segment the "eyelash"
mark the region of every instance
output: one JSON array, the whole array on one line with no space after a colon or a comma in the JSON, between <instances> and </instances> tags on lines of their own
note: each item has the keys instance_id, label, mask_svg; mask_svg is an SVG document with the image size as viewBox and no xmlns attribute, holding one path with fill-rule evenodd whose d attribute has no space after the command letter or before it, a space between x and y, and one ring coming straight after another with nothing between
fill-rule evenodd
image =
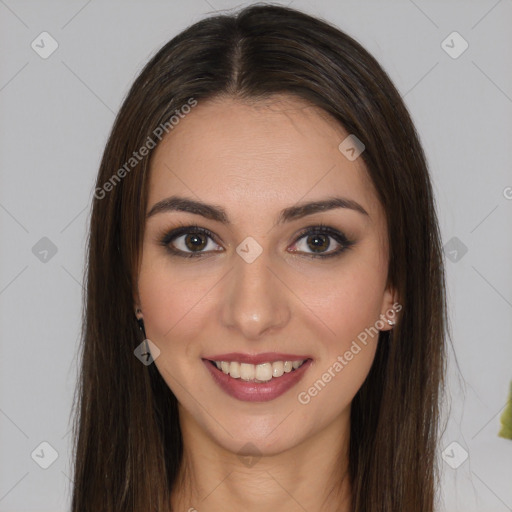
<instances>
[{"instance_id":1,"label":"eyelash","mask_svg":"<svg viewBox=\"0 0 512 512\"><path fill-rule=\"evenodd\" d=\"M319 234L326 234L332 238L342 246L332 252L324 254L304 253L307 257L324 259L340 255L356 243L348 239L344 233L323 224L319 224L303 229L300 233L293 244L294 245L304 237ZM215 242L215 235L208 229L195 225L183 225L164 234L159 243L163 246L174 256L189 258L194 257L202 257L208 254L208 252L192 252L188 253L172 247L170 243L180 236L185 234L203 234L207 236ZM299 253L299 251L294 251L294 253Z\"/></svg>"}]
</instances>

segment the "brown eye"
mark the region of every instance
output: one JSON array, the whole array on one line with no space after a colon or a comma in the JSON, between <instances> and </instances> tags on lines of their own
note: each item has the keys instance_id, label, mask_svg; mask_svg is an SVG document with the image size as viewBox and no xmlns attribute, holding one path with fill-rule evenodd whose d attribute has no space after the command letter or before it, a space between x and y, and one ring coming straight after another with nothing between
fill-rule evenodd
<instances>
[{"instance_id":1,"label":"brown eye","mask_svg":"<svg viewBox=\"0 0 512 512\"><path fill-rule=\"evenodd\" d=\"M341 232L327 226L320 225L305 229L297 239L291 252L300 253L312 258L326 258L339 255L356 243L350 240ZM173 230L165 235L160 242L173 256L188 257L199 257L206 256L213 252L221 252L222 248L215 242L215 235L208 230L195 225L193 226L184 226Z\"/></svg>"},{"instance_id":2,"label":"brown eye","mask_svg":"<svg viewBox=\"0 0 512 512\"><path fill-rule=\"evenodd\" d=\"M184 244L185 242L186 247L192 251L201 250L207 245L207 237L202 234L193 233L191 234L185 235Z\"/></svg>"},{"instance_id":3,"label":"brown eye","mask_svg":"<svg viewBox=\"0 0 512 512\"><path fill-rule=\"evenodd\" d=\"M308 236L306 242L311 249L315 252L323 252L329 248L330 244L329 237L321 234L316 234Z\"/></svg>"},{"instance_id":4,"label":"brown eye","mask_svg":"<svg viewBox=\"0 0 512 512\"><path fill-rule=\"evenodd\" d=\"M327 226L319 225L304 230L296 241L291 252L304 253L307 257L326 258L333 256L339 255L356 243L347 238L343 233ZM334 245L335 249L331 250Z\"/></svg>"},{"instance_id":5,"label":"brown eye","mask_svg":"<svg viewBox=\"0 0 512 512\"><path fill-rule=\"evenodd\" d=\"M173 255L187 257L202 256L210 252L218 252L219 245L214 242L214 236L209 230L195 226L184 226L167 233L161 240L161 244Z\"/></svg>"}]
</instances>

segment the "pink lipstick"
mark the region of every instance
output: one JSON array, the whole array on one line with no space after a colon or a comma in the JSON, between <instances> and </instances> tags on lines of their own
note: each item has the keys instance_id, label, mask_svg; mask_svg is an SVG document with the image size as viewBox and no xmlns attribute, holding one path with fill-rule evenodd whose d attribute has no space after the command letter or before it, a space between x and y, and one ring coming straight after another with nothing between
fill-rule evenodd
<instances>
[{"instance_id":1,"label":"pink lipstick","mask_svg":"<svg viewBox=\"0 0 512 512\"><path fill-rule=\"evenodd\" d=\"M203 362L210 373L215 383L225 392L238 400L262 402L272 400L282 395L300 381L305 373L312 363L312 359L307 355L274 353L248 354L237 353L219 354L203 358Z\"/></svg>"}]
</instances>

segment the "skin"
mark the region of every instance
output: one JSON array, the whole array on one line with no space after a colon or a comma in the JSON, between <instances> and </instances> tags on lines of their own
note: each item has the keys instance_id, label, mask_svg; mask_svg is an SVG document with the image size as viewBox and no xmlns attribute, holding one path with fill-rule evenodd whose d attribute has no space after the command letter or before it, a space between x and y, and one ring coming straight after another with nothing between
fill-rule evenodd
<instances>
[{"instance_id":1,"label":"skin","mask_svg":"<svg viewBox=\"0 0 512 512\"><path fill-rule=\"evenodd\" d=\"M228 225L188 212L166 211L147 218L134 307L142 310L136 315L144 320L147 337L162 351L154 364L178 399L184 446L184 460L180 482L172 499L173 510L225 511L350 511L351 493L347 472L351 402L369 372L377 346L377 337L372 338L350 362L307 404L298 403L297 393L306 391L348 350L358 334L388 313L397 298L393 289L387 287L388 251L386 218L361 158L349 162L337 147L349 134L323 111L299 99L282 95L269 100L249 103L225 97L200 103L169 133L152 155L147 212L155 203L173 194L222 206L233 224ZM214 382L201 357L229 352L257 353L274 351L311 355L313 363L299 383L283 395L269 402L244 402L227 395ZM217 241L204 236L206 256L195 258L172 257L159 240L179 223L199 225L212 231ZM298 239L302 229L321 223L340 231L356 243L335 258L311 258L316 246L306 236ZM367 216L347 208L332 209L274 226L280 210L301 202L326 199L334 194L355 200L368 212ZM263 251L256 260L248 264L235 250L248 235L257 241ZM183 235L171 242L179 249L192 253ZM332 252L341 245L329 237L324 252ZM255 456L251 463L239 455ZM380 330L392 328L386 323Z\"/></svg>"}]
</instances>

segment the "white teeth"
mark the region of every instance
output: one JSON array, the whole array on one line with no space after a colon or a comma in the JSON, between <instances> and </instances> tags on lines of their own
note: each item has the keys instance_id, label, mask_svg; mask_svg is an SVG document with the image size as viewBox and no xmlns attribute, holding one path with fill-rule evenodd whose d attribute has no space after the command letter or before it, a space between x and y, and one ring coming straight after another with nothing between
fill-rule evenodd
<instances>
[{"instance_id":1,"label":"white teeth","mask_svg":"<svg viewBox=\"0 0 512 512\"><path fill-rule=\"evenodd\" d=\"M256 365L246 363L219 361L214 361L216 367L224 373L229 375L234 379L240 378L245 381L267 382L274 378L280 378L284 373L288 373L299 368L306 360L297 360L295 361L276 361L272 363L269 362Z\"/></svg>"},{"instance_id":2,"label":"white teeth","mask_svg":"<svg viewBox=\"0 0 512 512\"><path fill-rule=\"evenodd\" d=\"M240 378L245 381L253 380L255 376L255 366L251 364L241 363L240 366Z\"/></svg>"},{"instance_id":3,"label":"white teeth","mask_svg":"<svg viewBox=\"0 0 512 512\"><path fill-rule=\"evenodd\" d=\"M277 361L272 364L273 376L274 377L279 377L283 375L284 371L284 363L281 361Z\"/></svg>"},{"instance_id":4,"label":"white teeth","mask_svg":"<svg viewBox=\"0 0 512 512\"><path fill-rule=\"evenodd\" d=\"M230 365L229 373L231 377L236 378L240 378L241 376L240 367L240 363L236 362L231 362Z\"/></svg>"},{"instance_id":5,"label":"white teeth","mask_svg":"<svg viewBox=\"0 0 512 512\"><path fill-rule=\"evenodd\" d=\"M255 379L259 381L265 382L271 380L272 378L273 373L272 368L272 364L270 363L262 363L264 364L260 364L256 365Z\"/></svg>"}]
</instances>

